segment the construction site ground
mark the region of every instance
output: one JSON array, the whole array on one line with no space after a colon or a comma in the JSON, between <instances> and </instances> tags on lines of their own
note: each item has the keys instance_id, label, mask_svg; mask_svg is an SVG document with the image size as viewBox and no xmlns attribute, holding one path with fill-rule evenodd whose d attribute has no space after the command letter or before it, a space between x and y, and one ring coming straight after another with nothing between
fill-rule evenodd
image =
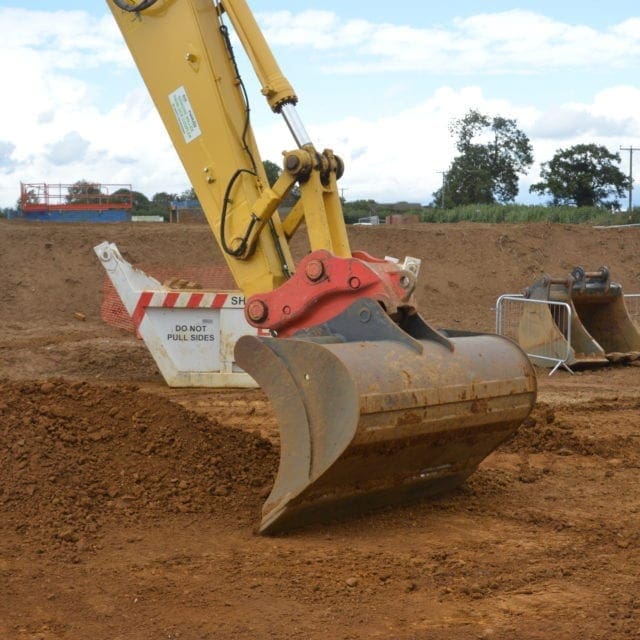
<instances>
[{"instance_id":1,"label":"construction site ground","mask_svg":"<svg viewBox=\"0 0 640 640\"><path fill-rule=\"evenodd\" d=\"M182 269L223 263L208 226L136 224L98 225L0 222L0 227L0 286L6 301L0 308L0 634L1 640L189 640L261 638L339 639L374 638L452 640L487 639L640 638L640 369L633 362L549 376L540 369L538 405L515 437L492 454L465 484L450 494L408 506L389 508L349 520L313 526L278 537L258 537L253 530L278 464L278 430L269 402L260 390L168 389L143 344L133 335L105 324L100 318L104 273L91 248L105 239L116 242L126 259L137 265L172 267L179 278ZM352 247L380 256L416 256L423 260L417 293L422 313L435 326L491 332L497 295L519 291L546 272L563 276L578 264L592 270L606 264L627 293L640 292L640 228L597 230L586 226L464 224L454 225L386 226L350 228ZM299 257L306 251L302 242L293 247Z\"/></svg>"}]
</instances>

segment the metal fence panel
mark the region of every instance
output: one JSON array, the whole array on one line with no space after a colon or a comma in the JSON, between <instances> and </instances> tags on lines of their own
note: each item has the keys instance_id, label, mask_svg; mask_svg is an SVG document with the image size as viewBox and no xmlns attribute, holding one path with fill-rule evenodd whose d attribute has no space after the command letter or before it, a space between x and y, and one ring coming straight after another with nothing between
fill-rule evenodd
<instances>
[{"instance_id":1,"label":"metal fence panel","mask_svg":"<svg viewBox=\"0 0 640 640\"><path fill-rule=\"evenodd\" d=\"M552 365L551 375L561 366L572 373L567 363L572 356L571 339L572 309L568 303L530 299L518 294L506 294L499 297L496 304L496 333L511 339L520 345L535 364Z\"/></svg>"},{"instance_id":2,"label":"metal fence panel","mask_svg":"<svg viewBox=\"0 0 640 640\"><path fill-rule=\"evenodd\" d=\"M640 294L625 294L624 297L625 302L629 315L635 324L640 328Z\"/></svg>"}]
</instances>

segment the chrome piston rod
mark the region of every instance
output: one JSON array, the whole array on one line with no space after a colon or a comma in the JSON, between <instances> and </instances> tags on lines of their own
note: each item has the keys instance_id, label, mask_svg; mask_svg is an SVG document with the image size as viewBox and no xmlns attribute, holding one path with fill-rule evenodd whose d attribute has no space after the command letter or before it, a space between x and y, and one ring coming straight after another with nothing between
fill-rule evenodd
<instances>
[{"instance_id":1,"label":"chrome piston rod","mask_svg":"<svg viewBox=\"0 0 640 640\"><path fill-rule=\"evenodd\" d=\"M295 105L289 103L283 105L281 108L281 113L298 147L301 148L312 143L312 142L296 109Z\"/></svg>"}]
</instances>

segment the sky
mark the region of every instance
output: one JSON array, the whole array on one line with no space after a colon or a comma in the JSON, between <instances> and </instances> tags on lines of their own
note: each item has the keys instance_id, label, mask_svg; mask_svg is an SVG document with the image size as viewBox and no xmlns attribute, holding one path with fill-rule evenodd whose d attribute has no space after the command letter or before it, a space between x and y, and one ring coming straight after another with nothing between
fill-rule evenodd
<instances>
[{"instance_id":1,"label":"sky","mask_svg":"<svg viewBox=\"0 0 640 640\"><path fill-rule=\"evenodd\" d=\"M298 112L317 149L331 148L345 160L345 173L339 185L346 200L374 199L380 202L405 201L428 204L457 152L448 126L471 109L515 119L533 144L535 163L521 181L517 203L542 202L529 193L529 185L539 180L540 163L548 162L557 150L581 143L598 143L622 155L621 170L629 172L629 153L619 147L640 146L640 4L636 0L598 1L502 0L454 0L444 3L419 3L414 0L297 0L248 0L280 66L299 96ZM22 182L72 183L78 180L128 184L149 197L160 191L179 193L189 188L189 182L105 1L88 3L82 0L0 2L0 77L3 89L0 101L0 207L15 206ZM267 108L248 62L241 61L241 71L249 92L253 125L262 158L279 163L281 151L296 146L283 122ZM635 154L634 204L640 205L640 152Z\"/></svg>"}]
</instances>

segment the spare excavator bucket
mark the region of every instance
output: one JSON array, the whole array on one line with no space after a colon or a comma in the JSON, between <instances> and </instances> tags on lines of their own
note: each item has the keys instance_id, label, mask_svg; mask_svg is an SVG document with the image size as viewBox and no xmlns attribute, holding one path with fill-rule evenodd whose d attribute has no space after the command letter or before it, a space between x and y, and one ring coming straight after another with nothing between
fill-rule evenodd
<instances>
[{"instance_id":1,"label":"spare excavator bucket","mask_svg":"<svg viewBox=\"0 0 640 640\"><path fill-rule=\"evenodd\" d=\"M374 301L362 298L330 322L287 339L244 336L236 343L236 361L257 380L270 399L279 420L281 440L280 466L271 493L263 507L259 533L275 533L310 522L328 519L451 489L466 479L489 453L513 433L531 410L536 398L536 377L528 358L516 344L500 336L484 334L449 339L429 328L417 314L404 325L414 338L396 325Z\"/></svg>"},{"instance_id":2,"label":"spare excavator bucket","mask_svg":"<svg viewBox=\"0 0 640 640\"><path fill-rule=\"evenodd\" d=\"M558 308L550 305L525 305L518 330L518 342L527 353L543 356L539 358L532 356L534 363L543 366L552 366L554 358L565 361L566 365L596 364L635 359L640 355L640 333L628 313L621 285L610 281L610 272L605 266L594 272L588 272L577 266L567 278L551 278L548 274L525 290L525 298L565 304L570 308L570 324L565 314L557 313Z\"/></svg>"}]
</instances>

